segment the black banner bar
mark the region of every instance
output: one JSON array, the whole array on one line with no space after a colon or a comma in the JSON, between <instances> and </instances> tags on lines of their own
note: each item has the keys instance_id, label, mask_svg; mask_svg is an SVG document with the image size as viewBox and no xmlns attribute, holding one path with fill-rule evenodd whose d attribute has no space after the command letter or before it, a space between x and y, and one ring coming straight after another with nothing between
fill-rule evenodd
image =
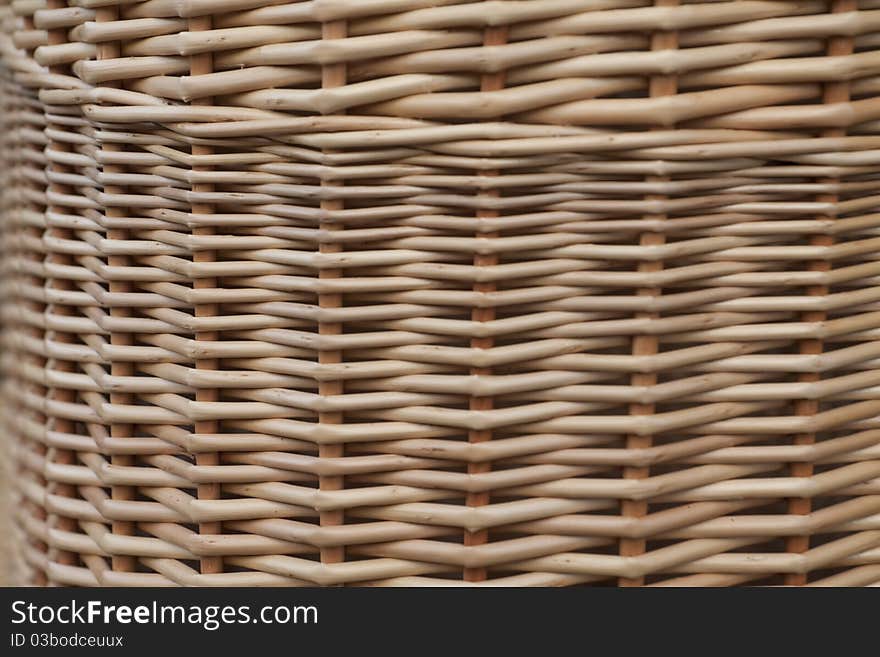
<instances>
[{"instance_id":1,"label":"black banner bar","mask_svg":"<svg viewBox=\"0 0 880 657\"><path fill-rule=\"evenodd\" d=\"M494 656L502 650L537 653L542 657L576 650L578 654L598 654L615 645L626 654L639 645L665 656L670 646L703 645L707 655L738 644L753 645L748 654L765 654L768 636L784 636L788 647L807 639L813 655L823 632L845 637L846 647L859 651L877 652L875 592L867 590L731 589L383 589L352 588L296 589L44 589L0 588L3 624L0 655L36 654L42 651L98 650L140 654L198 657L232 654L244 657L303 654L332 657L350 652L353 642L365 657L392 649L407 654L470 654L475 644L488 642ZM869 632L868 643L860 645L859 633ZM207 654L190 654L193 646Z\"/></svg>"}]
</instances>

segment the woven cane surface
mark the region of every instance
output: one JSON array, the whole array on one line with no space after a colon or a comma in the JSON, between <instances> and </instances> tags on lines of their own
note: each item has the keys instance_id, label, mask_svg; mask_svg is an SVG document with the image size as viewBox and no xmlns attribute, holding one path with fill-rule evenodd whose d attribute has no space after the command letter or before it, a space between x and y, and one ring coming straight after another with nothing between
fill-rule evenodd
<instances>
[{"instance_id":1,"label":"woven cane surface","mask_svg":"<svg viewBox=\"0 0 880 657\"><path fill-rule=\"evenodd\" d=\"M4 0L1 4L4 451L14 524L8 556L18 582L70 586L452 586L872 585L880 577L880 0L787 1L767 0Z\"/></svg>"}]
</instances>

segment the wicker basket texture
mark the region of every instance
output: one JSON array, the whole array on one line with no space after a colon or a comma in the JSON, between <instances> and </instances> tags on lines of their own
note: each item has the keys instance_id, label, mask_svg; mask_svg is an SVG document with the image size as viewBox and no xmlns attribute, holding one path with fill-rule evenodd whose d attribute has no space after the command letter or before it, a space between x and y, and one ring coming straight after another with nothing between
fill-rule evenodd
<instances>
[{"instance_id":1,"label":"wicker basket texture","mask_svg":"<svg viewBox=\"0 0 880 657\"><path fill-rule=\"evenodd\" d=\"M880 576L880 0L300 0L3 0L0 45L5 446L15 526L9 558L19 582L67 586L404 585L601 586L872 585Z\"/></svg>"}]
</instances>

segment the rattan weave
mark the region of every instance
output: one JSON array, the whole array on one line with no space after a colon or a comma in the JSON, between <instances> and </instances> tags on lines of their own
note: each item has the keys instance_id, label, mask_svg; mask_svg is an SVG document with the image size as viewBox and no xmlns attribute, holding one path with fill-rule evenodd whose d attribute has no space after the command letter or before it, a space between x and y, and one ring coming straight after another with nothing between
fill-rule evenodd
<instances>
[{"instance_id":1,"label":"rattan weave","mask_svg":"<svg viewBox=\"0 0 880 657\"><path fill-rule=\"evenodd\" d=\"M880 0L787 1L571 0L2 0L2 202L5 443L12 462L17 581L34 584L132 586L195 585L871 585L880 575Z\"/></svg>"}]
</instances>

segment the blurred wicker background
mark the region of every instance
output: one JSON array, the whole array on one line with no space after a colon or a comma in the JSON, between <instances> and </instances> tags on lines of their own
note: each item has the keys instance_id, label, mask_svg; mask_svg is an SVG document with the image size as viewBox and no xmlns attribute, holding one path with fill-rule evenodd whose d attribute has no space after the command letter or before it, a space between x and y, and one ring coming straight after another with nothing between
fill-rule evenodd
<instances>
[{"instance_id":1,"label":"blurred wicker background","mask_svg":"<svg viewBox=\"0 0 880 657\"><path fill-rule=\"evenodd\" d=\"M301 0L5 0L1 1L4 463L14 522L5 554L18 582L41 585L662 586L873 585L880 576L880 0Z\"/></svg>"}]
</instances>

